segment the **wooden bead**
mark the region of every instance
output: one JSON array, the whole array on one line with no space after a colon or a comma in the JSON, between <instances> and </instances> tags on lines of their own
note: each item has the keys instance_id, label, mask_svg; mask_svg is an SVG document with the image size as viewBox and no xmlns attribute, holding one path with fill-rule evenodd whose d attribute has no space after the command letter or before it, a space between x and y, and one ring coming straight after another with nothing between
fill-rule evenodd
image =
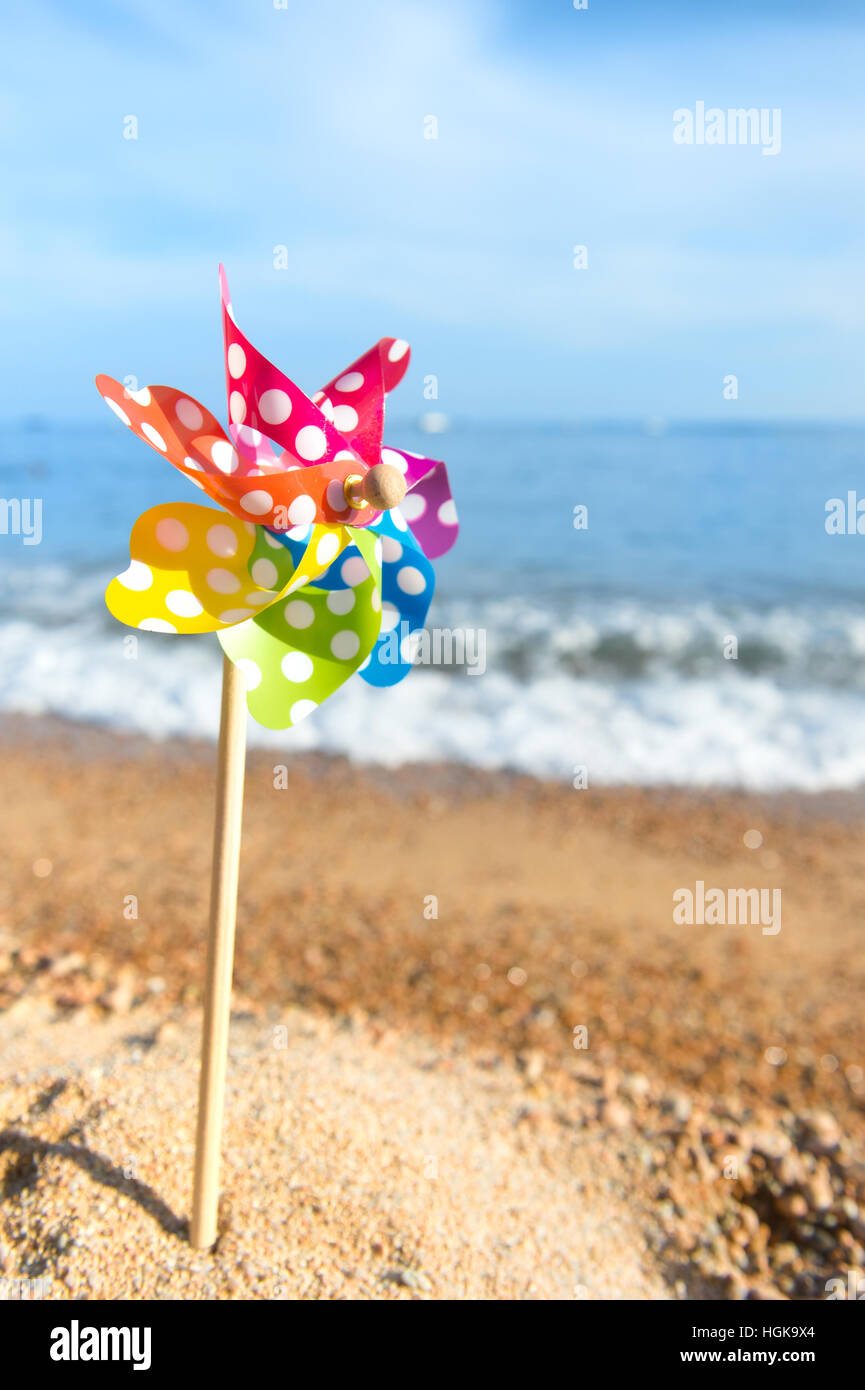
<instances>
[{"instance_id":1,"label":"wooden bead","mask_svg":"<svg viewBox=\"0 0 865 1390\"><path fill-rule=\"evenodd\" d=\"M406 482L402 473L390 464L378 464L371 468L363 479L362 494L368 504L377 510L387 511L399 505L406 495Z\"/></svg>"}]
</instances>

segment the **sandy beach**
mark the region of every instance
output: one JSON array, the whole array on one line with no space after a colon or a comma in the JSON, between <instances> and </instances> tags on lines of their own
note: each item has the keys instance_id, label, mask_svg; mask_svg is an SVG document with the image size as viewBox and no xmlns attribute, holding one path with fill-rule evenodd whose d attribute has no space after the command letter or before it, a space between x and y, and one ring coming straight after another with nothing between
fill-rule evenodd
<instances>
[{"instance_id":1,"label":"sandy beach","mask_svg":"<svg viewBox=\"0 0 865 1390\"><path fill-rule=\"evenodd\" d=\"M862 1012L863 800L855 795L766 797L570 787L443 766L361 770L340 759L249 754L220 1243L207 1257L186 1245L214 783L213 747L118 736L83 727L17 718L2 724L4 868L0 914L0 1044L4 1087L0 1120L0 1274L9 1297L23 1280L43 1280L48 1298L823 1298L829 1281L865 1267L865 1048ZM675 892L710 888L780 890L778 926L674 922Z\"/></svg>"}]
</instances>

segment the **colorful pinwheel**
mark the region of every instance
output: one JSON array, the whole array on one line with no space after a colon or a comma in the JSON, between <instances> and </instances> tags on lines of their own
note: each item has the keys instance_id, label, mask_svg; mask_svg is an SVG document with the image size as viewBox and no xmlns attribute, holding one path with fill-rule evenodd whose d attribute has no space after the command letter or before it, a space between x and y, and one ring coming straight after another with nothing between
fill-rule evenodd
<instances>
[{"instance_id":1,"label":"colorful pinwheel","mask_svg":"<svg viewBox=\"0 0 865 1390\"><path fill-rule=\"evenodd\" d=\"M409 361L408 344L384 338L310 400L250 344L234 322L224 272L220 271L229 417L228 436L207 408L174 388L155 386L129 391L107 376L96 377L98 390L121 420L208 495L222 510L186 503L162 504L139 516L130 538L131 564L107 587L106 602L118 620L141 629L175 633L217 632L224 652L213 860L190 1240L197 1249L208 1248L216 1238L219 1164L241 837L246 722L242 693L255 720L271 728L288 728L308 715L358 668L372 685L393 685L410 669L414 634L422 629L433 593L432 559L450 548L456 537L456 515L444 463L382 446L385 394L401 380Z\"/></svg>"},{"instance_id":2,"label":"colorful pinwheel","mask_svg":"<svg viewBox=\"0 0 865 1390\"><path fill-rule=\"evenodd\" d=\"M217 632L223 651L244 675L249 711L261 725L282 729L301 721L358 669L370 685L391 686L410 670L414 635L423 627L434 589L433 559L451 548L457 533L456 512L444 463L382 445L385 395L400 382L410 359L406 342L385 337L310 399L252 346L235 323L222 266L220 276L228 400L228 436L207 408L175 388L155 385L131 392L107 375L95 378L100 394L125 425L166 458L223 510L187 503L163 503L138 517L130 537L131 564L107 587L106 602L113 615L131 627L168 633Z\"/></svg>"}]
</instances>

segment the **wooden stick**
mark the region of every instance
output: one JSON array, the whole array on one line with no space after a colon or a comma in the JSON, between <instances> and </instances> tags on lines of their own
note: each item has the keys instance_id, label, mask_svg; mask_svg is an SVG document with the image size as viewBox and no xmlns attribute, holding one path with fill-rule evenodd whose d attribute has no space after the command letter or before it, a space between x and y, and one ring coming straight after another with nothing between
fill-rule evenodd
<instances>
[{"instance_id":1,"label":"wooden stick","mask_svg":"<svg viewBox=\"0 0 865 1390\"><path fill-rule=\"evenodd\" d=\"M234 663L224 656L209 930L207 956L192 1217L190 1231L191 1245L199 1250L209 1248L216 1240L221 1136L223 1118L240 851L246 742L246 690L243 676Z\"/></svg>"}]
</instances>

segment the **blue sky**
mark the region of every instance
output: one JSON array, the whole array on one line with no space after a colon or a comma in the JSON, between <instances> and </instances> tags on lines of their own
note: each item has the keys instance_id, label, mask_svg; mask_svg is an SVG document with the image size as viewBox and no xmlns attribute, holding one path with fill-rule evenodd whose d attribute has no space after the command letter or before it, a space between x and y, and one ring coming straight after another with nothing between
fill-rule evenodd
<instances>
[{"instance_id":1,"label":"blue sky","mask_svg":"<svg viewBox=\"0 0 865 1390\"><path fill-rule=\"evenodd\" d=\"M590 3L579 13L569 0L503 3L394 0L252 0L91 0L76 6L35 0L4 19L2 250L7 273L3 297L2 374L6 413L101 421L103 409L91 381L97 371L180 386L224 412L216 266L225 261L238 321L253 341L310 392L383 333L410 339L414 366L391 406L395 417L421 412L425 374L439 378L439 410L472 418L861 419L865 361L863 224L865 120L860 94L865 50L861 5ZM774 158L751 146L680 146L672 141L673 111L696 104L782 109L782 148ZM738 376L739 401L722 399L723 378ZM572 247L588 247L588 269L574 270ZM123 139L124 117L138 120L138 140ZM424 139L424 117L437 118L438 139ZM273 267L277 246L287 247L287 269Z\"/></svg>"}]
</instances>

